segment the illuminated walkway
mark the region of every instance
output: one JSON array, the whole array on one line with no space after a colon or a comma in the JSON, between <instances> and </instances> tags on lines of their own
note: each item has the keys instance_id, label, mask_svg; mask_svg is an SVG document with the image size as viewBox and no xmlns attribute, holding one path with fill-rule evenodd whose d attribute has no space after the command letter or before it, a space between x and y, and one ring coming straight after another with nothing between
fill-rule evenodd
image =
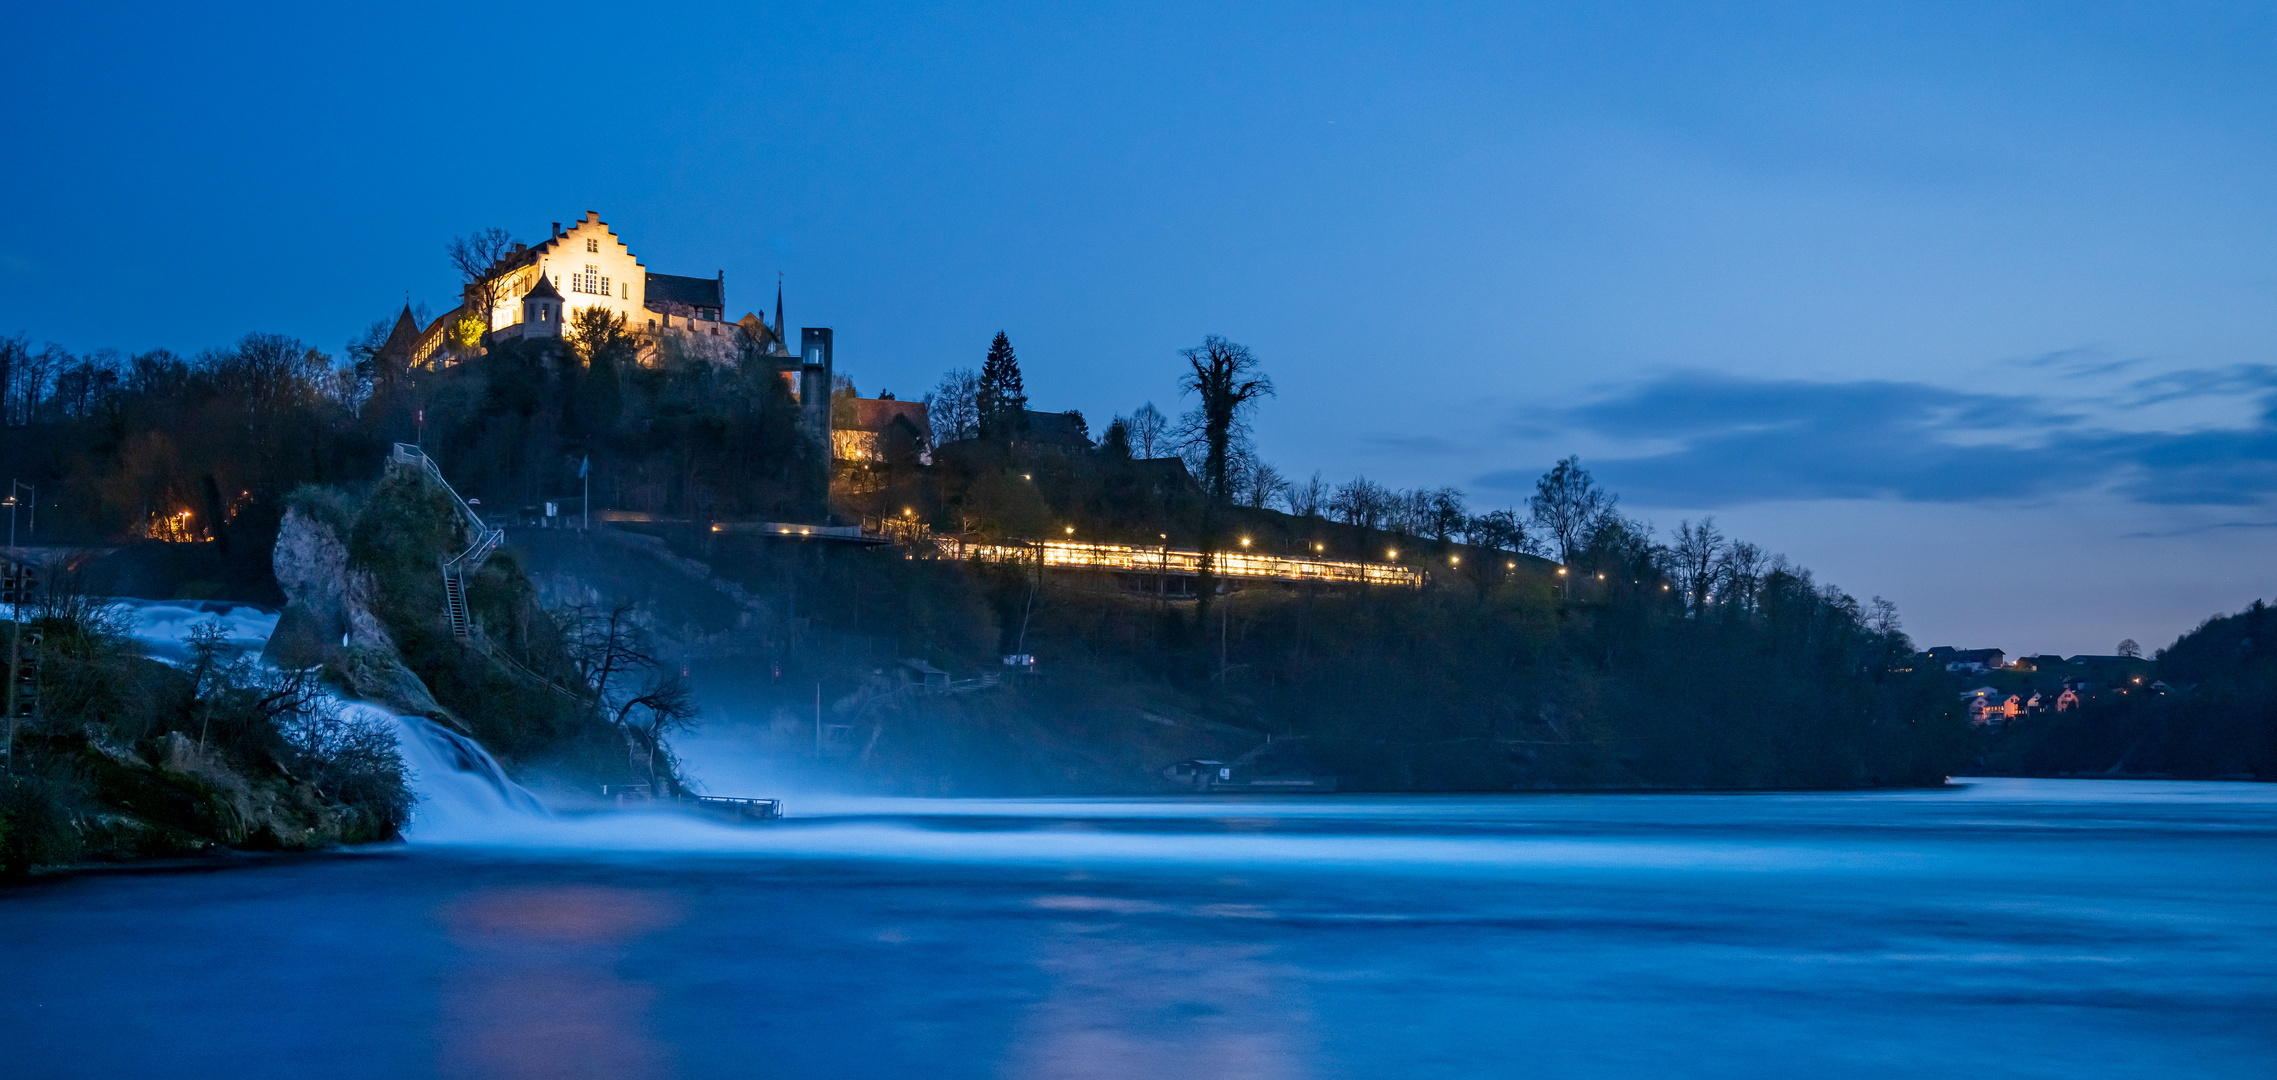
<instances>
[{"instance_id":1,"label":"illuminated walkway","mask_svg":"<svg viewBox=\"0 0 2277 1080\"><path fill-rule=\"evenodd\" d=\"M1039 558L1046 569L1080 569L1174 577L1192 577L1199 574L1204 554L1195 550L1057 541L1010 541L996 544L969 542L950 537L936 537L935 541L943 557L994 562L1034 562ZM1218 553L1214 572L1223 578L1301 582L1316 582L1421 587L1422 571L1402 565L1283 557L1239 551Z\"/></svg>"}]
</instances>

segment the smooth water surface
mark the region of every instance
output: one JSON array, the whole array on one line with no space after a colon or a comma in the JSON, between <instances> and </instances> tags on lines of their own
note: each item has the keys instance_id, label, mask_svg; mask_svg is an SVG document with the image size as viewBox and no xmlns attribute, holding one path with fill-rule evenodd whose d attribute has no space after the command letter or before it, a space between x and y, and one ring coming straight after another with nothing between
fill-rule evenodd
<instances>
[{"instance_id":1,"label":"smooth water surface","mask_svg":"<svg viewBox=\"0 0 2277 1080\"><path fill-rule=\"evenodd\" d=\"M664 815L431 814L405 847L330 856L254 860L227 870L88 874L0 892L0 1039L6 1076L525 1077L2270 1076L2277 1068L2277 789L2246 784L1989 781L1937 792L1691 796L1327 797L1285 799L793 802L791 821L741 828Z\"/></svg>"}]
</instances>

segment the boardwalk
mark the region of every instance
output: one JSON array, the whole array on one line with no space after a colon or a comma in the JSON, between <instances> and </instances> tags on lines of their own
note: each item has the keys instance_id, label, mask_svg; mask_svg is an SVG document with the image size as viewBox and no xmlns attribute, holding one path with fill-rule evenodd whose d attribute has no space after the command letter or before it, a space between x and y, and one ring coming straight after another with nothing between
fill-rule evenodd
<instances>
[{"instance_id":1,"label":"boardwalk","mask_svg":"<svg viewBox=\"0 0 2277 1080\"><path fill-rule=\"evenodd\" d=\"M1200 572L1203 552L1163 547L1081 543L1069 541L1009 541L1001 543L974 542L939 536L935 541L943 557L994 562L1041 562L1046 569L1078 569L1170 577L1194 577ZM1239 551L1218 552L1214 570L1221 578L1420 587L1424 581L1421 570L1401 565L1283 557Z\"/></svg>"}]
</instances>

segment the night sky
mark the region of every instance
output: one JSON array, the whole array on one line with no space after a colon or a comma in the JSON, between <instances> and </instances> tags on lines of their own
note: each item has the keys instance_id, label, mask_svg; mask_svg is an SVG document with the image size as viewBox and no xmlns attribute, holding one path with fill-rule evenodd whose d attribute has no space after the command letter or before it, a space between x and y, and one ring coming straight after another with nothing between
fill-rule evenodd
<instances>
[{"instance_id":1,"label":"night sky","mask_svg":"<svg viewBox=\"0 0 2277 1080\"><path fill-rule=\"evenodd\" d=\"M2277 17L2268 6L1976 4L1854 5L1121 6L587 5L296 5L267 10L68 4L12 8L0 190L15 213L0 237L0 332L81 348L201 350L256 330L290 333L331 351L404 303L455 304L446 240L494 224L530 241L594 209L658 272L727 277L731 317L770 307L780 273L791 324L835 326L839 365L864 392L919 396L950 366L976 366L999 328L1018 346L1035 408L1082 408L1095 428L1148 400L1176 413L1177 350L1216 332L1252 346L1281 387L1256 422L1261 451L1290 475L1462 487L1479 507L1518 504L1554 458L1577 452L1633 513L1666 530L1703 514L1856 594L1896 600L1919 644L2106 653L2124 636L2155 649L2208 615L2269 595L2277 521Z\"/></svg>"}]
</instances>

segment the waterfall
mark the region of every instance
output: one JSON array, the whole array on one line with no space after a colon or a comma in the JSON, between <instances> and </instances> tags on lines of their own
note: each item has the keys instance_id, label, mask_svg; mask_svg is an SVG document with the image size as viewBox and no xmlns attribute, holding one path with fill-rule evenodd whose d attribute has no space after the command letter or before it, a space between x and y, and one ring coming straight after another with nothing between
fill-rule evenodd
<instances>
[{"instance_id":1,"label":"waterfall","mask_svg":"<svg viewBox=\"0 0 2277 1080\"><path fill-rule=\"evenodd\" d=\"M406 834L408 839L442 841L493 837L517 823L550 815L529 791L511 779L491 755L475 740L421 717L396 715L369 703L342 701L338 707L382 718L393 724L409 783L417 798Z\"/></svg>"},{"instance_id":2,"label":"waterfall","mask_svg":"<svg viewBox=\"0 0 2277 1080\"><path fill-rule=\"evenodd\" d=\"M516 828L550 816L532 793L511 779L493 757L475 740L421 717L400 715L366 702L334 697L332 703L342 711L381 721L393 729L416 801L406 836L415 841L480 842L512 839ZM279 615L256 606L226 602L155 601L121 598L114 602L130 621L132 635L150 657L177 664L189 659L185 643L193 625L217 618L228 627L228 643L248 653L259 652L274 629Z\"/></svg>"}]
</instances>

